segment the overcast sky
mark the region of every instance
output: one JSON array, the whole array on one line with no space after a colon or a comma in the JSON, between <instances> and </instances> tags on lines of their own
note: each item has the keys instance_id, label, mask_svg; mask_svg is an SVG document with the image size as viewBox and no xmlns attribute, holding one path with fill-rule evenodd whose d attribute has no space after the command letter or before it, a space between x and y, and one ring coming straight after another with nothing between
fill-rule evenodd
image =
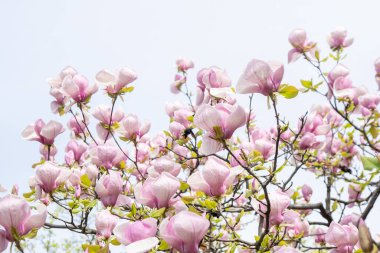
<instances>
[{"instance_id":1,"label":"overcast sky","mask_svg":"<svg viewBox=\"0 0 380 253\"><path fill-rule=\"evenodd\" d=\"M168 120L164 112L165 102L177 99L169 91L169 86L173 79L175 71L175 60L180 56L192 59L197 67L190 75L190 87L195 84L194 76L200 68L215 65L225 68L235 83L250 58L282 61L285 65L284 82L299 86L299 79L311 77L313 72L303 61L290 65L286 64L289 47L287 37L292 28L305 28L312 40L320 42L320 48L326 49L326 35L337 26L344 26L355 39L353 46L348 50L349 56L346 63L352 71L351 75L355 84L365 85L375 90L373 63L380 54L379 19L380 1L330 1L283 0L249 1L198 0L186 1L102 1L98 0L32 1L1 0L0 5L0 88L0 115L1 121L0 144L1 171L0 184L8 187L17 182L23 190L33 172L30 165L39 160L38 144L21 140L20 134L24 127L38 118L63 120L50 113L47 78L54 76L66 65L72 65L91 80L100 69L127 66L135 70L139 75L133 95L128 95L124 107L127 113L136 113L143 119L151 119L153 134L168 125ZM305 96L291 101L280 100L281 113L294 121L315 102L320 102L319 98ZM268 127L274 120L268 116L265 98L255 96L254 109L261 126ZM59 152L63 153L63 141L58 141Z\"/></svg>"}]
</instances>

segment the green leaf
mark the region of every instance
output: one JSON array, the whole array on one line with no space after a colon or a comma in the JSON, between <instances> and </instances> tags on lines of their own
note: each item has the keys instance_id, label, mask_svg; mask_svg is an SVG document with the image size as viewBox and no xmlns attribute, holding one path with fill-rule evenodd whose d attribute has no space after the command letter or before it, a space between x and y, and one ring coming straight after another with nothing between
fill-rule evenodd
<instances>
[{"instance_id":1,"label":"green leaf","mask_svg":"<svg viewBox=\"0 0 380 253\"><path fill-rule=\"evenodd\" d=\"M83 185L84 186L87 188L91 187L92 183L91 181L87 175L88 174L85 174L81 176L81 182Z\"/></svg>"},{"instance_id":2,"label":"green leaf","mask_svg":"<svg viewBox=\"0 0 380 253\"><path fill-rule=\"evenodd\" d=\"M158 250L165 251L165 250L169 250L171 248L167 242L163 240L162 239L159 247Z\"/></svg>"},{"instance_id":3,"label":"green leaf","mask_svg":"<svg viewBox=\"0 0 380 253\"><path fill-rule=\"evenodd\" d=\"M217 202L216 202L212 200L206 199L205 201L205 205L208 209L212 209L211 210L216 208L217 206Z\"/></svg>"},{"instance_id":4,"label":"green leaf","mask_svg":"<svg viewBox=\"0 0 380 253\"><path fill-rule=\"evenodd\" d=\"M363 166L364 169L367 170L373 170L374 168L379 169L380 169L380 162L378 158L372 157L368 157L362 156L361 159Z\"/></svg>"},{"instance_id":5,"label":"green leaf","mask_svg":"<svg viewBox=\"0 0 380 253\"><path fill-rule=\"evenodd\" d=\"M334 201L332 205L332 211L335 211L338 207L338 202L336 201Z\"/></svg>"},{"instance_id":6,"label":"green leaf","mask_svg":"<svg viewBox=\"0 0 380 253\"><path fill-rule=\"evenodd\" d=\"M96 253L102 248L98 245L94 245L84 244L82 246L83 251L88 250L88 253Z\"/></svg>"},{"instance_id":7,"label":"green leaf","mask_svg":"<svg viewBox=\"0 0 380 253\"><path fill-rule=\"evenodd\" d=\"M190 187L189 184L183 181L181 181L180 184L180 188L179 188L183 193L185 191Z\"/></svg>"},{"instance_id":8,"label":"green leaf","mask_svg":"<svg viewBox=\"0 0 380 253\"><path fill-rule=\"evenodd\" d=\"M302 80L300 81L301 83L304 87L310 89L308 88L312 88L313 84L312 85L312 81L306 80Z\"/></svg>"},{"instance_id":9,"label":"green leaf","mask_svg":"<svg viewBox=\"0 0 380 253\"><path fill-rule=\"evenodd\" d=\"M284 84L286 85L281 85L279 92L284 98L290 99L296 97L298 94L299 90L295 87L291 85L288 85Z\"/></svg>"},{"instance_id":10,"label":"green leaf","mask_svg":"<svg viewBox=\"0 0 380 253\"><path fill-rule=\"evenodd\" d=\"M134 89L134 87L132 86L128 86L130 87L125 87L120 90L120 93L129 93L133 91Z\"/></svg>"},{"instance_id":11,"label":"green leaf","mask_svg":"<svg viewBox=\"0 0 380 253\"><path fill-rule=\"evenodd\" d=\"M160 217L165 213L166 209L167 208L162 208L157 210L156 210L152 212L151 212L150 216L153 218L158 218Z\"/></svg>"},{"instance_id":12,"label":"green leaf","mask_svg":"<svg viewBox=\"0 0 380 253\"><path fill-rule=\"evenodd\" d=\"M24 239L32 239L36 237L38 232L38 228L33 228L29 233L23 236Z\"/></svg>"}]
</instances>

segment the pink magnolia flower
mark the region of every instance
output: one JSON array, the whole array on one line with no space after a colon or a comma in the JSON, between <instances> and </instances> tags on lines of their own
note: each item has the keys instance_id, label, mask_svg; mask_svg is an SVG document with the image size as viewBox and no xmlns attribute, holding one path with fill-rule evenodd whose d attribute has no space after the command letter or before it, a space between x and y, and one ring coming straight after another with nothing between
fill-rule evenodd
<instances>
[{"instance_id":1,"label":"pink magnolia flower","mask_svg":"<svg viewBox=\"0 0 380 253\"><path fill-rule=\"evenodd\" d=\"M62 92L62 82L65 78L67 76L71 76L71 77L77 74L77 72L73 67L69 66L66 66L60 73L57 77L49 79L48 83L50 86L50 95L54 97L55 100L51 102L50 106L53 113L58 113L65 112L68 110L69 106L65 104L69 102L69 98Z\"/></svg>"},{"instance_id":2,"label":"pink magnolia flower","mask_svg":"<svg viewBox=\"0 0 380 253\"><path fill-rule=\"evenodd\" d=\"M187 128L191 125L191 123L189 119L192 115L193 117L194 112L190 110L186 109L180 109L176 111L175 111L173 115L173 117L174 121L179 123L183 125L186 129Z\"/></svg>"},{"instance_id":3,"label":"pink magnolia flower","mask_svg":"<svg viewBox=\"0 0 380 253\"><path fill-rule=\"evenodd\" d=\"M378 85L380 88L380 57L377 59L376 60L374 64L376 73L375 78Z\"/></svg>"},{"instance_id":4,"label":"pink magnolia flower","mask_svg":"<svg viewBox=\"0 0 380 253\"><path fill-rule=\"evenodd\" d=\"M339 50L339 49L351 46L353 42L353 38L347 38L347 30L341 27L337 27L327 38L330 48L334 50Z\"/></svg>"},{"instance_id":5,"label":"pink magnolia flower","mask_svg":"<svg viewBox=\"0 0 380 253\"><path fill-rule=\"evenodd\" d=\"M342 64L340 63L334 67L328 74L327 76L330 83L331 84L332 84L339 78L347 77L348 76L350 72L348 68Z\"/></svg>"},{"instance_id":6,"label":"pink magnolia flower","mask_svg":"<svg viewBox=\"0 0 380 253\"><path fill-rule=\"evenodd\" d=\"M259 139L254 142L254 148L257 152L258 150L263 157L265 161L266 160L272 156L275 152L275 145L273 142L273 141L262 138L264 139Z\"/></svg>"},{"instance_id":7,"label":"pink magnolia flower","mask_svg":"<svg viewBox=\"0 0 380 253\"><path fill-rule=\"evenodd\" d=\"M118 147L108 143L104 143L106 144L100 144L96 146L91 147L89 151L92 163L93 163L98 166L102 166L107 169L111 169L113 167L120 167L120 163L125 159L123 154Z\"/></svg>"},{"instance_id":8,"label":"pink magnolia flower","mask_svg":"<svg viewBox=\"0 0 380 253\"><path fill-rule=\"evenodd\" d=\"M12 229L16 229L15 230L20 237L27 234L33 229L37 229L43 226L47 217L47 213L46 206L39 204L36 207L36 211L32 213L29 205L26 200L21 197L14 195L7 195L7 196L0 198L0 225L4 230L0 229L0 235L3 239L0 239L0 246L5 244L4 237L9 241L13 242L14 240L13 236Z\"/></svg>"},{"instance_id":9,"label":"pink magnolia flower","mask_svg":"<svg viewBox=\"0 0 380 253\"><path fill-rule=\"evenodd\" d=\"M184 132L186 128L181 124L177 122L173 121L175 122L171 122L169 126L170 134L171 132L172 136L176 138L176 139L180 139Z\"/></svg>"},{"instance_id":10,"label":"pink magnolia flower","mask_svg":"<svg viewBox=\"0 0 380 253\"><path fill-rule=\"evenodd\" d=\"M309 202L313 193L313 189L309 186L310 185L304 184L301 189L301 191L302 195L306 202Z\"/></svg>"},{"instance_id":11,"label":"pink magnolia flower","mask_svg":"<svg viewBox=\"0 0 380 253\"><path fill-rule=\"evenodd\" d=\"M111 106L107 105L98 105L100 106L96 107L93 113L93 116L102 123L108 126L109 125L111 119L111 125L114 123L122 121L124 117L124 113L122 108L114 108L113 112ZM111 111L112 113L112 121L111 118Z\"/></svg>"},{"instance_id":12,"label":"pink magnolia flower","mask_svg":"<svg viewBox=\"0 0 380 253\"><path fill-rule=\"evenodd\" d=\"M120 194L122 193L123 189L123 181L119 172L111 171L110 169L109 174L105 174L102 176L100 178L97 182L95 188L95 190L101 201L105 207L111 206L115 206L117 203Z\"/></svg>"},{"instance_id":13,"label":"pink magnolia flower","mask_svg":"<svg viewBox=\"0 0 380 253\"><path fill-rule=\"evenodd\" d=\"M60 134L64 132L64 130L63 125L56 121L49 121L46 125L45 123L42 119L38 119L35 123L29 125L23 130L22 135L23 138L30 141L37 141L45 145L51 145L53 144L56 137Z\"/></svg>"},{"instance_id":14,"label":"pink magnolia flower","mask_svg":"<svg viewBox=\"0 0 380 253\"><path fill-rule=\"evenodd\" d=\"M325 236L325 238L326 242L337 247L334 251L334 252L339 253L343 253L352 252L355 245L358 241L359 237L358 230L355 226L351 224L347 225L341 225L333 221L330 225Z\"/></svg>"},{"instance_id":15,"label":"pink magnolia flower","mask_svg":"<svg viewBox=\"0 0 380 253\"><path fill-rule=\"evenodd\" d=\"M132 243L138 241L151 237L155 236L157 232L157 220L153 218L147 218L141 221L129 222L123 222L118 224L113 230L114 234L120 243L127 245Z\"/></svg>"},{"instance_id":16,"label":"pink magnolia flower","mask_svg":"<svg viewBox=\"0 0 380 253\"><path fill-rule=\"evenodd\" d=\"M176 177L180 173L181 169L181 165L170 158L166 156L164 156L157 159L156 159L152 162L152 166L149 168L148 169L148 173L151 175L155 175L157 176L163 172L167 172Z\"/></svg>"},{"instance_id":17,"label":"pink magnolia flower","mask_svg":"<svg viewBox=\"0 0 380 253\"><path fill-rule=\"evenodd\" d=\"M106 209L96 214L95 223L96 230L98 235L102 236L107 239L112 235L112 232L119 220L120 219L116 216L110 213L110 211Z\"/></svg>"},{"instance_id":18,"label":"pink magnolia flower","mask_svg":"<svg viewBox=\"0 0 380 253\"><path fill-rule=\"evenodd\" d=\"M152 249L156 247L159 243L160 241L155 237L150 237L148 238L134 242L125 247L125 252L132 253L144 253L148 252Z\"/></svg>"},{"instance_id":19,"label":"pink magnolia flower","mask_svg":"<svg viewBox=\"0 0 380 253\"><path fill-rule=\"evenodd\" d=\"M352 214L346 215L341 219L340 224L343 225L348 225L352 223L355 227L358 227L359 224L364 223L364 221L359 214L353 213Z\"/></svg>"},{"instance_id":20,"label":"pink magnolia flower","mask_svg":"<svg viewBox=\"0 0 380 253\"><path fill-rule=\"evenodd\" d=\"M293 47L294 48L290 50L288 54L288 62L290 63L296 61L302 54L303 53L310 51L316 46L316 43L307 41L307 37L306 32L304 29L294 29L289 35L288 39L290 43Z\"/></svg>"},{"instance_id":21,"label":"pink magnolia flower","mask_svg":"<svg viewBox=\"0 0 380 253\"><path fill-rule=\"evenodd\" d=\"M106 69L104 69L100 71L96 74L96 81L101 84L103 84L107 87L105 89L108 94L117 94L121 92L125 87L137 79L137 74L132 70L126 67L124 67L114 72L110 71Z\"/></svg>"},{"instance_id":22,"label":"pink magnolia flower","mask_svg":"<svg viewBox=\"0 0 380 253\"><path fill-rule=\"evenodd\" d=\"M182 85L186 83L186 77L182 75L178 74L176 74L174 80L174 81L170 86L170 91L174 94L178 94L181 90Z\"/></svg>"},{"instance_id":23,"label":"pink magnolia flower","mask_svg":"<svg viewBox=\"0 0 380 253\"><path fill-rule=\"evenodd\" d=\"M323 143L317 140L316 136L312 133L308 132L303 135L302 136L299 142L299 147L301 150L305 150L310 148L315 149L320 148Z\"/></svg>"},{"instance_id":24,"label":"pink magnolia flower","mask_svg":"<svg viewBox=\"0 0 380 253\"><path fill-rule=\"evenodd\" d=\"M149 132L151 124L148 122L141 123L136 115L132 114L128 114L121 123L121 126L119 130L120 134L124 137L130 140L138 140L143 137L143 136Z\"/></svg>"},{"instance_id":25,"label":"pink magnolia flower","mask_svg":"<svg viewBox=\"0 0 380 253\"><path fill-rule=\"evenodd\" d=\"M38 199L41 195L41 190L42 190L46 193L51 193L61 185L70 177L71 171L62 167L59 166L51 162L45 162L45 163L39 166L36 170L35 183L36 181L36 190L38 197Z\"/></svg>"},{"instance_id":26,"label":"pink magnolia flower","mask_svg":"<svg viewBox=\"0 0 380 253\"><path fill-rule=\"evenodd\" d=\"M144 183L141 182L136 185L134 191L137 202L148 206L152 208L158 208L167 207L170 205L170 201L180 186L180 183L178 179L172 175L166 172L162 172L159 176L148 176Z\"/></svg>"},{"instance_id":27,"label":"pink magnolia flower","mask_svg":"<svg viewBox=\"0 0 380 253\"><path fill-rule=\"evenodd\" d=\"M99 137L104 140L111 137L109 133L109 131L113 130L113 125L122 121L124 117L124 113L122 108L115 108L112 110L111 106L107 105L100 105L93 111L93 116L100 121L96 126L96 129Z\"/></svg>"},{"instance_id":28,"label":"pink magnolia flower","mask_svg":"<svg viewBox=\"0 0 380 253\"><path fill-rule=\"evenodd\" d=\"M187 181L193 191L201 191L211 196L218 196L223 195L226 191L233 183L237 175L239 175L244 170L240 167L235 167L230 169L225 162L217 158L213 157L209 157L204 166L202 170L199 170L190 176Z\"/></svg>"},{"instance_id":29,"label":"pink magnolia flower","mask_svg":"<svg viewBox=\"0 0 380 253\"><path fill-rule=\"evenodd\" d=\"M73 165L75 162L81 165L84 163L85 159L85 155L87 150L87 146L74 140L70 140L65 149L66 153L65 158L66 164L71 165Z\"/></svg>"},{"instance_id":30,"label":"pink magnolia flower","mask_svg":"<svg viewBox=\"0 0 380 253\"><path fill-rule=\"evenodd\" d=\"M69 75L65 77L62 83L62 89L65 95L71 97L74 101L78 103L87 102L88 100L98 89L97 85L89 86L89 84L88 80L84 76L79 74L75 74L74 76Z\"/></svg>"},{"instance_id":31,"label":"pink magnolia flower","mask_svg":"<svg viewBox=\"0 0 380 253\"><path fill-rule=\"evenodd\" d=\"M287 230L288 235L292 237L301 235L306 236L308 235L309 225L307 221L306 220L302 220L299 213L295 211L291 210L286 210L284 214L284 219L282 223L287 225Z\"/></svg>"},{"instance_id":32,"label":"pink magnolia flower","mask_svg":"<svg viewBox=\"0 0 380 253\"><path fill-rule=\"evenodd\" d=\"M75 119L74 117L70 118L70 119L67 124L67 127L71 130L75 137L79 136L83 136L84 133L86 133L86 124L89 124L89 120L87 116L86 115L84 121L82 117L77 115ZM86 123L85 125L85 121Z\"/></svg>"},{"instance_id":33,"label":"pink magnolia flower","mask_svg":"<svg viewBox=\"0 0 380 253\"><path fill-rule=\"evenodd\" d=\"M349 201L356 201L360 199L360 196L362 191L362 187L360 185L356 184L350 184L348 187L348 191ZM355 206L354 205L354 203L352 203L348 206L351 207Z\"/></svg>"},{"instance_id":34,"label":"pink magnolia flower","mask_svg":"<svg viewBox=\"0 0 380 253\"><path fill-rule=\"evenodd\" d=\"M242 126L246 123L247 117L246 113L243 107L239 105L234 105L234 106L224 103L222 104L218 104L214 107L207 104L202 105L196 112L194 118L194 124L198 127L208 132L205 138L203 138L203 142L201 148L201 152L205 154L209 154L217 152L221 149L221 143L215 140L229 139L232 135L236 129Z\"/></svg>"},{"instance_id":35,"label":"pink magnolia flower","mask_svg":"<svg viewBox=\"0 0 380 253\"><path fill-rule=\"evenodd\" d=\"M363 116L369 116L372 112L373 110L377 108L377 107L380 102L380 95L376 93L377 94L366 94L359 97L358 96L358 101L360 106L361 112Z\"/></svg>"},{"instance_id":36,"label":"pink magnolia flower","mask_svg":"<svg viewBox=\"0 0 380 253\"><path fill-rule=\"evenodd\" d=\"M210 225L210 223L207 219L192 212L187 211L183 211L170 218L166 218L161 222L159 230L160 231L160 235L168 244L181 253L198 253L199 244L207 232Z\"/></svg>"},{"instance_id":37,"label":"pink magnolia flower","mask_svg":"<svg viewBox=\"0 0 380 253\"><path fill-rule=\"evenodd\" d=\"M284 214L286 209L289 205L291 201L291 200L287 193L277 190L277 191L270 192L269 197L271 208L270 216L269 217L271 226L272 225L278 225L282 223L284 219ZM264 216L266 211L266 206L257 201L254 200L254 204L253 202L255 208L260 214ZM265 203L265 200L262 201Z\"/></svg>"},{"instance_id":38,"label":"pink magnolia flower","mask_svg":"<svg viewBox=\"0 0 380 253\"><path fill-rule=\"evenodd\" d=\"M314 231L315 238L315 242L318 243L323 243L327 242L325 240L325 235L327 231L328 230L323 227L317 227Z\"/></svg>"},{"instance_id":39,"label":"pink magnolia flower","mask_svg":"<svg viewBox=\"0 0 380 253\"><path fill-rule=\"evenodd\" d=\"M194 68L194 64L191 60L182 58L178 58L180 59L177 59L176 64L179 71L185 72L189 69Z\"/></svg>"},{"instance_id":40,"label":"pink magnolia flower","mask_svg":"<svg viewBox=\"0 0 380 253\"><path fill-rule=\"evenodd\" d=\"M227 74L226 71L218 67L214 66L211 66L213 67L201 69L198 73L197 78L199 85L203 91L206 88L210 89L211 88L218 88L227 87L231 86L231 80Z\"/></svg>"},{"instance_id":41,"label":"pink magnolia flower","mask_svg":"<svg viewBox=\"0 0 380 253\"><path fill-rule=\"evenodd\" d=\"M256 59L252 59L248 64L244 72L240 78L236 87L238 93L244 94L253 93L259 93L265 96L270 96L274 92L278 91L284 72L284 68L282 64L277 62L266 62Z\"/></svg>"},{"instance_id":42,"label":"pink magnolia flower","mask_svg":"<svg viewBox=\"0 0 380 253\"><path fill-rule=\"evenodd\" d=\"M53 161L55 156L58 152L58 151L55 145L54 144L49 146L41 144L39 149L40 153L45 161Z\"/></svg>"}]
</instances>

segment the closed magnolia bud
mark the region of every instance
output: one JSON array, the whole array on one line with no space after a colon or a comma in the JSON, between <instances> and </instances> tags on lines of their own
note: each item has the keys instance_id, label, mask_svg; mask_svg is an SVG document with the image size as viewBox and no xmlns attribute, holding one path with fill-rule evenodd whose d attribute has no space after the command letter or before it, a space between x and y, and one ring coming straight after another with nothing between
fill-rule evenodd
<instances>
[{"instance_id":1,"label":"closed magnolia bud","mask_svg":"<svg viewBox=\"0 0 380 253\"><path fill-rule=\"evenodd\" d=\"M359 243L361 248L364 253L369 253L373 252L374 246L373 248L372 238L370 232L368 228L364 223L360 223L359 226Z\"/></svg>"}]
</instances>

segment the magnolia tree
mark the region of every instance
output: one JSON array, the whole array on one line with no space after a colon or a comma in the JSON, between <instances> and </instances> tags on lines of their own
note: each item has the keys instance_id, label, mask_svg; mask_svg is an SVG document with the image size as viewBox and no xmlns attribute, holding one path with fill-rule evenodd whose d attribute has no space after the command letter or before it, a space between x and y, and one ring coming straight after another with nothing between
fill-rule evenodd
<instances>
[{"instance_id":1,"label":"magnolia tree","mask_svg":"<svg viewBox=\"0 0 380 253\"><path fill-rule=\"evenodd\" d=\"M50 93L54 99L51 105L52 111L68 119L66 133L70 132L70 139L65 147L57 148L55 142L65 130L60 122L39 119L25 128L22 135L26 140L40 142L41 161L33 166L35 174L29 181L30 191L19 197L17 187L0 199L0 250L4 251L9 247L25 253L30 240L42 229L66 230L71 232L73 237L79 234L89 237L81 243L83 252L108 252L116 247L125 252L178 252L185 253L208 252L378 252L376 238L370 231L371 225L366 221L380 195L380 139L378 132L380 114L377 109L380 99L380 95L351 83L349 69L342 63L345 57L345 49L353 43L343 28L330 33L328 40L331 52L324 56L315 43L308 39L304 30L296 29L288 35L291 48L288 55L289 62L301 60L315 68L318 78L302 80L298 88L283 82L284 67L281 63L252 59L234 87L225 70L217 67L203 68L197 74L196 96L194 101L188 86L187 74L195 67L192 61L183 59L177 61L177 72L170 91L183 94L185 102L167 103L168 129L149 137L150 123L141 121L136 115L122 110L118 105L133 92L136 73L127 67L116 71L102 70L96 75L94 86L72 67L65 67L57 77L50 80ZM296 122L288 122L285 115L280 115L278 109L281 105L280 97L291 99L304 93L312 93L320 98L321 104L314 106ZM257 96L265 96L273 112L274 126L270 129L261 129L256 126L252 100ZM109 98L109 105L91 106L90 99L99 90ZM319 182L318 190L302 182L305 172ZM235 93L245 94L250 107L244 109L235 98ZM376 80L380 86L380 58L375 62ZM58 150L64 154L64 159L55 159Z\"/></svg>"}]
</instances>

